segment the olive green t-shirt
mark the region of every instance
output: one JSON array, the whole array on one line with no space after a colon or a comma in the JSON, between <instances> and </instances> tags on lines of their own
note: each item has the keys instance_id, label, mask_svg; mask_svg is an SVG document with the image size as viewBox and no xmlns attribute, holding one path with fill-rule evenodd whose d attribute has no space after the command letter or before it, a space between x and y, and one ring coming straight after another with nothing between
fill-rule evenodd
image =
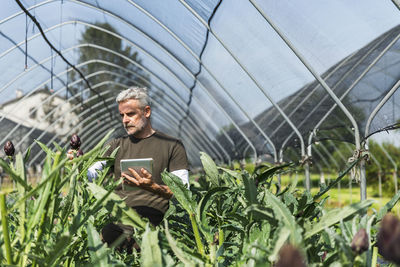
<instances>
[{"instance_id":1,"label":"olive green t-shirt","mask_svg":"<svg viewBox=\"0 0 400 267\"><path fill-rule=\"evenodd\" d=\"M188 161L184 146L178 139L174 138L157 131L152 135L143 139L139 139L132 136L125 136L114 140L110 142L109 154L116 148L119 147L118 153L116 155L114 165L114 174L116 179L121 178L120 161L122 159L153 158L153 165L152 178L156 184L164 184L161 178L161 173L165 170L170 172L182 169L188 169ZM128 186L124 185L116 188L115 192L122 198L125 199L126 204L130 207L141 206L146 206L154 208L164 213L168 208L168 200L159 195L135 186Z\"/></svg>"}]
</instances>

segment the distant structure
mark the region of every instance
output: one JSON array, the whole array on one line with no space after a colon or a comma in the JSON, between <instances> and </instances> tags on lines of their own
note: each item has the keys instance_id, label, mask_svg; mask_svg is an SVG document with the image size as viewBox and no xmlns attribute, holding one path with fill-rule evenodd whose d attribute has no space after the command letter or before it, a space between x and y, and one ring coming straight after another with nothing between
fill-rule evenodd
<instances>
[{"instance_id":1,"label":"distant structure","mask_svg":"<svg viewBox=\"0 0 400 267\"><path fill-rule=\"evenodd\" d=\"M16 98L10 101L3 103L0 107L0 116L29 128L35 128L52 134L56 134L61 137L70 134L72 127L78 123L79 119L76 113L71 112L72 106L68 101L52 92L50 89L45 88L24 96L21 90L16 90Z\"/></svg>"}]
</instances>

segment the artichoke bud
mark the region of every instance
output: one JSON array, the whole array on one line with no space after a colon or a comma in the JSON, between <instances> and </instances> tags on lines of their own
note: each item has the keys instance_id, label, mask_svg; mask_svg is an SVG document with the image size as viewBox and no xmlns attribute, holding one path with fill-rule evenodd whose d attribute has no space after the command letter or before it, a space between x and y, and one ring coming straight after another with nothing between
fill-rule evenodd
<instances>
[{"instance_id":1,"label":"artichoke bud","mask_svg":"<svg viewBox=\"0 0 400 267\"><path fill-rule=\"evenodd\" d=\"M351 248L355 253L360 254L368 250L369 246L369 240L368 235L365 229L363 228L361 228L354 236L352 240L351 247Z\"/></svg>"},{"instance_id":2,"label":"artichoke bud","mask_svg":"<svg viewBox=\"0 0 400 267\"><path fill-rule=\"evenodd\" d=\"M300 251L294 246L290 244L283 245L279 252L279 258L275 265L275 267L306 267L306 265L303 257Z\"/></svg>"},{"instance_id":3,"label":"artichoke bud","mask_svg":"<svg viewBox=\"0 0 400 267\"><path fill-rule=\"evenodd\" d=\"M72 149L77 150L80 148L81 142L81 141L78 135L77 134L73 134L70 141L70 145Z\"/></svg>"},{"instance_id":4,"label":"artichoke bud","mask_svg":"<svg viewBox=\"0 0 400 267\"><path fill-rule=\"evenodd\" d=\"M378 250L379 254L383 256L386 260L391 261L397 264L400 264L400 222L398 218L393 215L388 213L384 217L381 223L381 227L378 234L377 241Z\"/></svg>"},{"instance_id":5,"label":"artichoke bud","mask_svg":"<svg viewBox=\"0 0 400 267\"><path fill-rule=\"evenodd\" d=\"M80 149L76 152L76 156L79 157L83 155L84 154L82 150Z\"/></svg>"},{"instance_id":6,"label":"artichoke bud","mask_svg":"<svg viewBox=\"0 0 400 267\"><path fill-rule=\"evenodd\" d=\"M5 145L4 146L4 151L7 156L13 156L15 152L15 149L13 143L11 141L7 141Z\"/></svg>"}]
</instances>

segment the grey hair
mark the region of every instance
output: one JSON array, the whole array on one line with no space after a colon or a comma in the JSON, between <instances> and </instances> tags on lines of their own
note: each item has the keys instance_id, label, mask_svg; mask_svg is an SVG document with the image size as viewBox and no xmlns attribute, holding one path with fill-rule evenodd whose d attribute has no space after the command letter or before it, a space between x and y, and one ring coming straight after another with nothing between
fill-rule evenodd
<instances>
[{"instance_id":1,"label":"grey hair","mask_svg":"<svg viewBox=\"0 0 400 267\"><path fill-rule=\"evenodd\" d=\"M143 87L132 86L127 89L120 92L116 98L116 102L118 103L131 99L139 100L141 107L143 108L148 105L150 105L150 99L147 92L147 88Z\"/></svg>"}]
</instances>

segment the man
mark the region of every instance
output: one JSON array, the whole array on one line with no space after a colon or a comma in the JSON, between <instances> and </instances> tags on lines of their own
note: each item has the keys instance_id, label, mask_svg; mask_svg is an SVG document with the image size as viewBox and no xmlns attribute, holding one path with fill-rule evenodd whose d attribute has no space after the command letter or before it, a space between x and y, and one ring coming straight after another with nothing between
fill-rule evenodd
<instances>
[{"instance_id":1,"label":"man","mask_svg":"<svg viewBox=\"0 0 400 267\"><path fill-rule=\"evenodd\" d=\"M116 99L122 122L127 134L126 136L111 141L109 153L119 146L115 159L113 171L116 179L124 176L124 186L119 186L115 191L121 198L125 199L128 206L134 209L143 217L147 217L152 224L157 225L162 221L163 215L168 208L168 201L173 195L170 189L163 182L161 178L161 173L164 169L175 174L182 179L183 183L189 184L188 173L188 163L186 153L183 144L178 140L153 129L150 121L151 113L151 109L146 88L132 87L121 92ZM121 173L120 166L121 159L133 159L135 158L153 158L153 172L151 173L142 168L140 172L130 169L130 173ZM103 237L108 244L112 243L122 232L129 233L131 229L122 225L117 225L114 224L106 226L103 230ZM88 177L93 179L96 173L95 169L99 166L92 166L88 172Z\"/></svg>"}]
</instances>

